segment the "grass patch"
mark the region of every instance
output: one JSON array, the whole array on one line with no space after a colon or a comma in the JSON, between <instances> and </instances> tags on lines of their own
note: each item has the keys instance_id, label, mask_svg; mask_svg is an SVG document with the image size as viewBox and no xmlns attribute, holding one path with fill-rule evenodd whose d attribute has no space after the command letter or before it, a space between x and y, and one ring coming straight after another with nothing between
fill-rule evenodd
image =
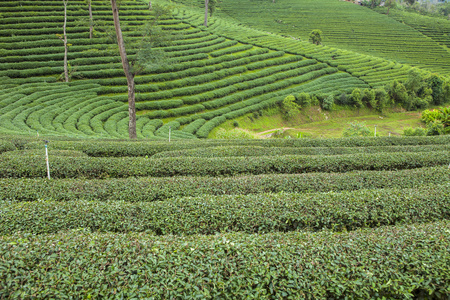
<instances>
[{"instance_id":1,"label":"grass patch","mask_svg":"<svg viewBox=\"0 0 450 300\"><path fill-rule=\"evenodd\" d=\"M279 108L271 108L262 112L261 116L253 114L248 114L236 119L241 129L247 130L258 134L261 139L270 135L283 138L286 137L296 138L300 136L318 138L322 137L327 138L333 138L342 137L342 133L349 123L355 121L364 122L373 132L376 124L378 136L401 135L406 127L420 127L424 125L420 120L421 113L418 111L405 112L397 108L392 108L387 110L382 114L376 111L365 108L363 109L343 109L332 111L325 111L316 106L303 110L290 120L285 120ZM220 130L230 130L234 128L233 122L236 120L229 120L212 131L210 137L215 138L219 138L217 134Z\"/></svg>"}]
</instances>

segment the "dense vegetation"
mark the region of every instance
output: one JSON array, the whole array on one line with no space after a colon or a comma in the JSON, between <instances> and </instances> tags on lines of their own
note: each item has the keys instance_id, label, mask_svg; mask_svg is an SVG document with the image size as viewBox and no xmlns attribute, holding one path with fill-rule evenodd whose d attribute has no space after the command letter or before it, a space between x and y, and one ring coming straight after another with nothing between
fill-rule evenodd
<instances>
[{"instance_id":1,"label":"dense vegetation","mask_svg":"<svg viewBox=\"0 0 450 300\"><path fill-rule=\"evenodd\" d=\"M439 40L431 40L423 36L421 31L401 23L384 15L378 14L365 7L342 1L326 0L318 1L312 0L294 1L296 0L274 1L259 0L247 1L232 0L226 1L221 5L223 13L249 26L271 32L294 37L307 41L309 33L313 30L320 29L323 33L323 43L326 45L372 55L390 60L426 68L434 72L449 74L449 67L450 53L438 44ZM427 31L443 32L450 22L444 19L431 24L441 24L439 29L421 20L417 23Z\"/></svg>"},{"instance_id":2,"label":"dense vegetation","mask_svg":"<svg viewBox=\"0 0 450 300\"><path fill-rule=\"evenodd\" d=\"M48 142L51 180L46 178L44 142L37 137L5 136L0 137L0 174L6 178L0 178L0 297L28 299L67 295L75 297L152 297L156 298L185 297L215 298L236 295L265 299L309 297L415 298L427 296L443 300L450 292L448 268L450 244L450 212L449 135L432 137L390 137L278 140L219 140L160 142L85 141L60 138Z\"/></svg>"},{"instance_id":3,"label":"dense vegetation","mask_svg":"<svg viewBox=\"0 0 450 300\"><path fill-rule=\"evenodd\" d=\"M93 0L94 37L90 40L87 1L68 1L69 83L60 83L64 47L57 35L62 34L63 6L60 0L0 1L0 268L0 298L23 299L62 298L247 299L447 299L450 294L450 207L450 135L428 136L356 137L333 139L202 140L222 122L278 105L287 111L314 105L331 110L337 105L360 108L364 106L381 111L390 104L412 109L445 104L449 100L448 53L437 47L439 33L424 39L425 29L406 29L392 18L340 1L322 0L334 11L317 18L319 5L314 1L281 1L220 1L206 28L203 24L202 1L177 1L172 15L158 20L158 28L169 38L154 49L164 53L164 63L154 63L135 76L138 141L123 141L128 135L127 85L115 45L110 6L107 1ZM286 29L293 16L278 18L274 13L257 28L246 27L225 14L246 15L253 21L249 5L294 10L299 2L305 5L300 17L314 19L293 29L304 41L267 33L266 23L276 17L274 29ZM137 43L142 37L142 29L155 18L155 10L148 11L148 1L123 0L119 12L126 40ZM448 132L448 107L422 114L428 130ZM325 45L348 44L345 50L309 43L302 35L320 27L321 18L327 18L333 26L323 29ZM358 25L364 19L372 26L376 20L389 23L392 33L358 26L351 34L338 17L345 12ZM402 41L395 61L385 60L397 47L382 35ZM383 42L387 53L376 57L358 53L354 50L380 54ZM48 147L50 180L47 176L44 144ZM417 61L417 69L403 63L405 56ZM137 47L127 48L131 60L139 54ZM435 61L423 55L425 46L435 57ZM410 56L411 43L421 44ZM377 40L371 47L366 41Z\"/></svg>"},{"instance_id":4,"label":"dense vegetation","mask_svg":"<svg viewBox=\"0 0 450 300\"><path fill-rule=\"evenodd\" d=\"M137 133L139 139L167 139L170 131L171 139L207 138L212 129L229 120L276 105L281 105L286 96L293 95L300 106L319 105L326 109L332 109L334 104L348 106L365 106L379 110L394 103L408 109L416 109L447 102L450 94L450 83L445 77L447 71L428 67L428 57L416 49L414 53L421 56L420 63L412 63L425 69L414 70L402 60L393 61L267 33L262 25L254 29L243 26L223 14L211 18L207 28L203 27L203 14L197 7L201 0L190 7L179 4L174 6L173 17L158 19L158 26L170 39L154 48L165 53L165 63L156 63L142 70L135 78L136 85ZM4 133L35 135L39 134L102 138L126 138L128 125L127 100L127 86L117 51L114 45L112 19L109 5L101 1L92 1L94 20L94 38L89 38L87 3L83 1L69 1L67 32L70 45L68 52L70 83L56 82L63 70L64 47L56 35L61 34L63 19L62 4L57 0L41 2L31 1L0 1L0 53L0 75L3 84L0 93L0 127ZM154 20L154 11L148 11L148 2L124 1L120 7L124 34L129 43L139 41L144 25ZM352 15L394 21L364 8L355 8L341 2L333 3L333 7L350 11ZM435 46L413 37L412 28L404 39L423 46L429 52ZM433 66L446 66L446 54L433 53ZM131 46L127 52L133 60L140 49ZM219 11L225 12L231 7L231 3L219 5ZM418 78L421 86L406 84ZM427 68L442 73L437 75L426 72ZM403 26L396 26L396 32L404 32ZM324 31L325 43L330 34ZM401 45L402 50L409 51L405 45ZM250 11L236 6L232 6L243 11ZM362 37L368 34L354 33ZM283 9L293 8L287 4Z\"/></svg>"}]
</instances>

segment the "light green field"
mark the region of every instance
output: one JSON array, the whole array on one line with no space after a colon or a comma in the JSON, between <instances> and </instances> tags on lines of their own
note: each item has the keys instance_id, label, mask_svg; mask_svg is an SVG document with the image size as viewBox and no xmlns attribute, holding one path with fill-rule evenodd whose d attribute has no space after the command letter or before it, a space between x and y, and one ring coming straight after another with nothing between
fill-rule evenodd
<instances>
[{"instance_id":1,"label":"light green field","mask_svg":"<svg viewBox=\"0 0 450 300\"><path fill-rule=\"evenodd\" d=\"M317 107L312 107L301 111L301 113L289 120L285 119L278 109L266 110L261 117L250 114L239 118L235 120L239 124L239 128L243 129L255 134L255 137L265 138L270 136L283 138L289 136L292 138L304 137L321 138L321 137L332 138L342 137L342 133L344 128L348 127L350 122L364 122L373 132L376 124L377 128L377 136L401 135L404 129L410 127L423 127L424 125L420 120L421 112L407 112L397 109L391 109L386 111L381 114L367 109L343 109L336 111L324 111ZM234 121L228 121L211 132L211 137L215 137L218 130L232 130Z\"/></svg>"}]
</instances>

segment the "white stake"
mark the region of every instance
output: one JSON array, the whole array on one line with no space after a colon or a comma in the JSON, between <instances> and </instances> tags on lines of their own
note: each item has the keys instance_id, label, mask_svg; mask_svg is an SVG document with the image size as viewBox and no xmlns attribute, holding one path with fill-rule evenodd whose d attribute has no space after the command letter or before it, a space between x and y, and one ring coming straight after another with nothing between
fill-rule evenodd
<instances>
[{"instance_id":1,"label":"white stake","mask_svg":"<svg viewBox=\"0 0 450 300\"><path fill-rule=\"evenodd\" d=\"M45 147L45 151L46 161L47 173L48 179L51 179L50 176L49 162L48 155L47 141L46 140Z\"/></svg>"},{"instance_id":2,"label":"white stake","mask_svg":"<svg viewBox=\"0 0 450 300\"><path fill-rule=\"evenodd\" d=\"M378 126L375 125L374 137L376 137L376 127Z\"/></svg>"}]
</instances>

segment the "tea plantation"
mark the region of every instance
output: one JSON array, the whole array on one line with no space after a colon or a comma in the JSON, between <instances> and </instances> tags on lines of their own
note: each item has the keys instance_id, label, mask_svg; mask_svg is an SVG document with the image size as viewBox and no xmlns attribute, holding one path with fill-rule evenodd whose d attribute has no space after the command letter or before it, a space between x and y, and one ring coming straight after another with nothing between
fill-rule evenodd
<instances>
[{"instance_id":1,"label":"tea plantation","mask_svg":"<svg viewBox=\"0 0 450 300\"><path fill-rule=\"evenodd\" d=\"M208 27L203 26L203 16L197 2L186 7L180 3L173 5L173 16L158 19L158 27L170 37L170 42L161 44L157 48L165 53L164 63L143 69L136 77L137 136L141 139L167 139L170 127L172 139L184 139L207 138L212 129L229 120L279 104L286 96L307 93L320 96L350 94L354 89L381 88L395 80L406 81L411 66L382 58L311 43L268 33L258 28L249 28L226 16L210 18ZM69 73L71 81L67 83L56 82L63 72L64 45L57 35L61 35L64 17L61 1L0 1L0 76L2 83L0 91L0 128L3 133L33 135L58 135L87 138L126 138L128 125L127 86L120 59L115 46L111 9L109 3L102 1L92 1L93 17L95 25L93 38L89 39L89 24L87 6L84 1L70 1L67 7L67 25ZM154 11L149 11L147 1L122 1L120 12L121 22L126 39L132 42L141 39L143 26L155 19ZM446 75L447 55L433 54L433 62L445 69L428 68ZM137 55L138 49L131 47L127 51L131 60ZM423 58L418 66L428 65L428 58L416 51ZM414 40L422 45L431 52L431 45ZM163 0L159 0L161 4L171 4ZM419 72L429 74L426 68ZM369 14L379 16L375 11Z\"/></svg>"},{"instance_id":2,"label":"tea plantation","mask_svg":"<svg viewBox=\"0 0 450 300\"><path fill-rule=\"evenodd\" d=\"M283 4L282 0L272 2L224 0L217 14L209 19L209 27L203 27L202 1L155 1L153 10L149 10L147 1L125 0L120 3L120 18L126 40L140 41L143 27L156 19L156 4L171 5L172 15L158 19L157 26L171 40L156 47L165 54L163 63L154 64L136 75L137 141L124 141L128 136L127 83L114 39L110 1L93 0L94 34L90 39L87 1L68 0L67 17L68 54L70 82L62 83L64 47L60 38L64 20L63 0L0 1L0 299L389 299L449 299L450 287L450 135L407 137L403 136L321 139L206 140L211 130L228 120L280 104L286 96L307 93L323 97L351 94L354 89L381 88L395 80L404 83L412 66L396 60L353 52L363 45L356 39L353 47L338 49L270 33L263 27L250 27L230 15L233 9L249 15L249 5ZM418 73L428 75L433 71L447 77L447 52L435 49L439 34L429 34L418 27L398 34L407 41L404 55L412 44L427 40L414 53L423 57L423 47L437 55L436 62L420 58ZM339 1L326 0L336 12L360 13L377 16L399 26L400 13L388 18ZM345 26L334 20L335 28L327 39L338 39ZM314 13L315 2L302 0L309 7L304 13ZM46 169L45 143L48 147L50 180ZM139 54L137 48L127 48L131 60ZM319 24L305 23L303 32ZM430 33L439 31L430 25ZM295 1L286 1L292 8Z\"/></svg>"},{"instance_id":3,"label":"tea plantation","mask_svg":"<svg viewBox=\"0 0 450 300\"><path fill-rule=\"evenodd\" d=\"M51 180L46 178L44 142L38 137L2 136L0 142L0 292L2 298L150 298L253 298L257 299L340 298L415 298L446 299L450 293L450 207L449 136L275 140L222 140L138 142L54 139L48 143Z\"/></svg>"}]
</instances>

